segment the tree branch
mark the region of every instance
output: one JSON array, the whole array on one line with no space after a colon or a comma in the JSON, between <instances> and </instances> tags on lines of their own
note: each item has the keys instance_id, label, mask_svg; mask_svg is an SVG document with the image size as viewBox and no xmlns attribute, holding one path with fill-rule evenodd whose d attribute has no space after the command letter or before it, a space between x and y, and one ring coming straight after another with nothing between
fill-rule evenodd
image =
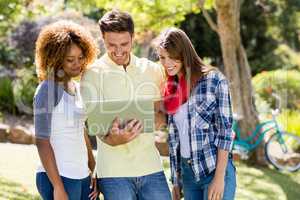
<instances>
[{"instance_id":1,"label":"tree branch","mask_svg":"<svg viewBox=\"0 0 300 200\"><path fill-rule=\"evenodd\" d=\"M205 10L204 6L205 0L199 0L198 4L199 4L200 7L204 17L211 28L213 30L218 33L218 29L217 25L213 20L207 11L208 10Z\"/></svg>"}]
</instances>

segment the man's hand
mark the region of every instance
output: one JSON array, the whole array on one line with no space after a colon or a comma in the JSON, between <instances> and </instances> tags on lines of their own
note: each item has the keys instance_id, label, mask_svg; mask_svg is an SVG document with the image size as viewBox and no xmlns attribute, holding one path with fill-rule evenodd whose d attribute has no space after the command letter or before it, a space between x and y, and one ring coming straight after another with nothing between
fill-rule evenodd
<instances>
[{"instance_id":1,"label":"man's hand","mask_svg":"<svg viewBox=\"0 0 300 200\"><path fill-rule=\"evenodd\" d=\"M115 146L125 144L131 141L137 137L141 132L143 128L141 122L135 119L133 119L126 123L124 128L121 128L121 123L119 118L117 117L113 120L111 130L110 128L109 132L107 136L106 135L103 141L108 144L112 146Z\"/></svg>"}]
</instances>

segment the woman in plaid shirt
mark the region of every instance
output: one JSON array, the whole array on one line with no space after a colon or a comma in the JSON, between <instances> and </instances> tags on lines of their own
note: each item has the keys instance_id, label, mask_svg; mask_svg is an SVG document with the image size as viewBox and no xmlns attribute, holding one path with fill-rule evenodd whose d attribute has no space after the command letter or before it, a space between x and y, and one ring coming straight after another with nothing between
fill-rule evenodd
<instances>
[{"instance_id":1,"label":"woman in plaid shirt","mask_svg":"<svg viewBox=\"0 0 300 200\"><path fill-rule=\"evenodd\" d=\"M187 36L182 30L175 28L170 28L161 34L158 50L160 62L165 68L167 75L167 81L164 91L164 105L168 114L169 138L169 146L171 169L171 177L173 185L173 190L172 192L174 200L180 199L180 192L182 187L185 199L192 200L229 200L234 199L236 184L235 168L232 161L231 151L234 135L232 131L232 113L229 87L228 82L222 73L215 68L205 64L197 54L191 42Z\"/></svg>"}]
</instances>

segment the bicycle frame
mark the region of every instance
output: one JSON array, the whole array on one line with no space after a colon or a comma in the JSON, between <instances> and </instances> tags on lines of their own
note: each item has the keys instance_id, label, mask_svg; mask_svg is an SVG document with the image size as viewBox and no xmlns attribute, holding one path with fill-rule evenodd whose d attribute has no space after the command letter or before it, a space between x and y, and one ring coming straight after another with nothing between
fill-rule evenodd
<instances>
[{"instance_id":1,"label":"bicycle frame","mask_svg":"<svg viewBox=\"0 0 300 200\"><path fill-rule=\"evenodd\" d=\"M247 151L251 151L257 147L263 140L267 132L268 133L270 131L275 132L272 134L276 134L280 137L278 139L284 143L280 138L281 138L281 131L280 127L275 119L271 119L273 120L266 121L257 125L255 129L251 134L251 135L243 139L241 138L241 134L237 121L234 121L233 125L233 129L236 135L235 138L234 142L234 146L238 146L242 147ZM250 142L253 141L255 140L254 144ZM264 132L260 132L263 128L265 129L262 131ZM263 127L268 127L266 128ZM257 138L256 140L254 139Z\"/></svg>"}]
</instances>

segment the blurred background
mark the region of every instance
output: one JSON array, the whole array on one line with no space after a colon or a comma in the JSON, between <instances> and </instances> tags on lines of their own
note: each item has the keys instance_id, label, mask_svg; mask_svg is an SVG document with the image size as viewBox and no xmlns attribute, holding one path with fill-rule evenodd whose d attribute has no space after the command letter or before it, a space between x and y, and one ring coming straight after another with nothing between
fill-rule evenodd
<instances>
[{"instance_id":1,"label":"blurred background","mask_svg":"<svg viewBox=\"0 0 300 200\"><path fill-rule=\"evenodd\" d=\"M136 31L134 51L136 55L157 61L154 44L159 33L167 27L175 26L184 30L193 42L197 52L205 62L217 67L227 76L231 83L234 111L240 117L239 124L243 136L248 136L257 124L271 118L270 110L280 108L280 114L276 117L283 129L295 135L300 135L300 0L143 0L0 0L0 199L14 199L18 200L39 199L35 185L35 171L38 159L37 151L34 145L34 135L32 115L32 108L33 96L38 82L35 71L34 56L35 42L42 27L60 19L68 19L84 26L89 30L97 41L101 50L100 56L105 52L97 22L106 11L117 8L131 13L135 22ZM280 172L273 167L265 160L263 143L246 157L236 156L238 186L236 200L300 200L300 172ZM161 157L168 177L170 176L168 158Z\"/></svg>"}]
</instances>

